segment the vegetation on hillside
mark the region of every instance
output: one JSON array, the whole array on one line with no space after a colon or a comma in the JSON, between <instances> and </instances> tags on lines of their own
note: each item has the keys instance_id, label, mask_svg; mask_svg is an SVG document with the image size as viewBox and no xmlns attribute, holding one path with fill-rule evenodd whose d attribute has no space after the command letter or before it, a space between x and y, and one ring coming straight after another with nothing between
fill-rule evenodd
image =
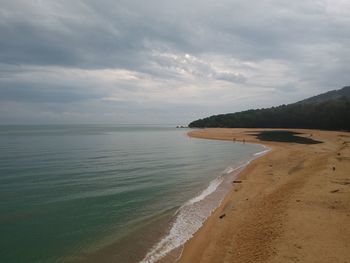
<instances>
[{"instance_id":1,"label":"vegetation on hillside","mask_svg":"<svg viewBox=\"0 0 350 263\"><path fill-rule=\"evenodd\" d=\"M234 113L216 115L191 122L188 127L218 127L241 128L304 128L317 129L340 130L350 130L350 97L349 95L350 87L345 87L338 91L333 91L332 95L327 99L326 93L302 101L297 103L270 108L250 110ZM334 96L334 92L338 92L341 96Z\"/></svg>"}]
</instances>

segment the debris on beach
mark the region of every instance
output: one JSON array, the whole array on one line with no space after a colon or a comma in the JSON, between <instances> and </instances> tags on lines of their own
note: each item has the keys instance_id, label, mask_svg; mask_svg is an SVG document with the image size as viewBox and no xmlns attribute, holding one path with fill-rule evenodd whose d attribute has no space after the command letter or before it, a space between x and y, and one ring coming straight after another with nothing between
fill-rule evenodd
<instances>
[{"instance_id":1,"label":"debris on beach","mask_svg":"<svg viewBox=\"0 0 350 263\"><path fill-rule=\"evenodd\" d=\"M220 220L221 219L225 217L227 215L225 213L219 216Z\"/></svg>"}]
</instances>

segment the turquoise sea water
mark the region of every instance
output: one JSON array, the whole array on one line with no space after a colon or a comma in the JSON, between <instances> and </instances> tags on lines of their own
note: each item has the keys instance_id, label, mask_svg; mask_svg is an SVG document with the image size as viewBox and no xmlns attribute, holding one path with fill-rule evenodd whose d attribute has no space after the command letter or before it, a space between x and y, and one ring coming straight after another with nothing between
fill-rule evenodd
<instances>
[{"instance_id":1,"label":"turquoise sea water","mask_svg":"<svg viewBox=\"0 0 350 263\"><path fill-rule=\"evenodd\" d=\"M187 220L192 225L200 224L210 211L203 210L203 203L210 194L220 190L219 185L224 182L218 180L263 150L261 146L247 144L195 139L185 136L188 130L156 126L147 127L137 126L99 126L95 125L67 126L0 126L0 262L13 263L50 262L138 262L144 258L144 262L152 262L160 256L167 253L182 242L181 238L196 230L185 225ZM211 206L216 206L219 199L213 195Z\"/></svg>"}]
</instances>

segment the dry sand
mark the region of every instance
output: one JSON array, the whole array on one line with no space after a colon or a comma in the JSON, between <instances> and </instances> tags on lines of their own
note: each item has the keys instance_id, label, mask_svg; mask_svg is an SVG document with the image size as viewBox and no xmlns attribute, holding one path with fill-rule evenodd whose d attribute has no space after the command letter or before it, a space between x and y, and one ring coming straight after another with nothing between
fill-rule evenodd
<instances>
[{"instance_id":1,"label":"dry sand","mask_svg":"<svg viewBox=\"0 0 350 263\"><path fill-rule=\"evenodd\" d=\"M189 132L190 137L226 140L232 140L261 143L272 148L270 152L252 162L239 176L240 183L232 183L232 189L220 206L208 219L203 226L185 246L180 262L196 263L251 262L333 262L350 263L350 133L308 130L292 130L302 132L302 136L322 141L322 144L303 144L261 141L246 133L264 129L206 129ZM226 215L220 219L222 214Z\"/></svg>"}]
</instances>

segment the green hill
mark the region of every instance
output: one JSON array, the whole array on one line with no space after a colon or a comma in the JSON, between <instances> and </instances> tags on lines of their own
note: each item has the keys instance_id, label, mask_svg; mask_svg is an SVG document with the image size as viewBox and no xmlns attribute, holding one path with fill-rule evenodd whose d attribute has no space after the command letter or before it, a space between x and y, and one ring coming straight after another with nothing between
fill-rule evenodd
<instances>
[{"instance_id":1,"label":"green hill","mask_svg":"<svg viewBox=\"0 0 350 263\"><path fill-rule=\"evenodd\" d=\"M197 120L190 123L188 127L195 127L199 128L208 127L248 128L303 128L316 129L339 130L350 130L350 85L339 90L335 90L322 94L291 104L268 108L250 110L234 113L216 115L202 119Z\"/></svg>"}]
</instances>

